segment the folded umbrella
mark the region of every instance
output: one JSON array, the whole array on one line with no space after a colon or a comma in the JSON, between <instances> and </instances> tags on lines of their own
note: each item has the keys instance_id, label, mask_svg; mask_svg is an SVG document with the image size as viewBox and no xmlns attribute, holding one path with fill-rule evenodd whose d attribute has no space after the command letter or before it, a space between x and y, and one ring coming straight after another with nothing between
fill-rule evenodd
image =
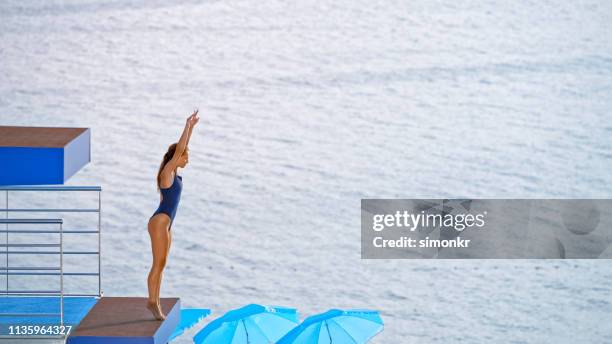
<instances>
[{"instance_id":1,"label":"folded umbrella","mask_svg":"<svg viewBox=\"0 0 612 344\"><path fill-rule=\"evenodd\" d=\"M280 307L274 307L251 304L228 312L219 318L211 322L194 336L194 344L267 344L274 343L296 325L298 322L296 309Z\"/></svg>"},{"instance_id":2,"label":"folded umbrella","mask_svg":"<svg viewBox=\"0 0 612 344\"><path fill-rule=\"evenodd\" d=\"M383 322L378 312L370 310L343 310L333 309L326 312L309 317L279 340L276 344L360 344L367 343L370 339L383 330Z\"/></svg>"}]
</instances>

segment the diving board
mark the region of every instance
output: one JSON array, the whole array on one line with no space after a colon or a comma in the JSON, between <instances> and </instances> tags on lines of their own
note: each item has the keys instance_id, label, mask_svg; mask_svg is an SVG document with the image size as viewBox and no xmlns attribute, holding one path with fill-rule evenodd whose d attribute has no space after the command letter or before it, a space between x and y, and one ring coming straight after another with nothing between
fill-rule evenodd
<instances>
[{"instance_id":1,"label":"diving board","mask_svg":"<svg viewBox=\"0 0 612 344\"><path fill-rule=\"evenodd\" d=\"M105 343L124 344L165 344L169 342L170 337L180 322L180 298L161 298L160 302L166 319L162 321L155 320L151 312L146 308L147 298L135 297L102 297L88 313L76 328L72 331L67 340L67 344L101 344Z\"/></svg>"},{"instance_id":2,"label":"diving board","mask_svg":"<svg viewBox=\"0 0 612 344\"><path fill-rule=\"evenodd\" d=\"M63 184L91 160L90 148L91 132L88 128L33 127L6 126L0 126L0 181L0 185L30 185Z\"/></svg>"}]
</instances>

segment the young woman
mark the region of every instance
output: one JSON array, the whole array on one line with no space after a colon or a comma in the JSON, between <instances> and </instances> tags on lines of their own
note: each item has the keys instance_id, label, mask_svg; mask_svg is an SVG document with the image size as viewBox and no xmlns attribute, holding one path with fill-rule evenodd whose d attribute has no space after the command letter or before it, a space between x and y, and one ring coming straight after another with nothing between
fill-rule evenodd
<instances>
[{"instance_id":1,"label":"young woman","mask_svg":"<svg viewBox=\"0 0 612 344\"><path fill-rule=\"evenodd\" d=\"M176 213L182 189L182 177L177 174L178 167L183 168L188 164L188 145L193 129L199 120L197 109L188 118L179 141L170 145L164 156L157 175L157 186L160 193L160 205L148 222L148 231L151 239L153 258L152 266L148 276L148 300L147 307L153 314L157 320L165 319L160 304L160 287L164 268L166 264L171 243L171 226Z\"/></svg>"}]
</instances>

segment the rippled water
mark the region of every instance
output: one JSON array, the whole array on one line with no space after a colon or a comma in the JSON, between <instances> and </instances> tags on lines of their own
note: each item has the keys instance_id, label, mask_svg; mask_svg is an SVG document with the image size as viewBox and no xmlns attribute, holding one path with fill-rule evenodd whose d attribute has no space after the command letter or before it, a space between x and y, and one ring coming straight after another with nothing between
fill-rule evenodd
<instances>
[{"instance_id":1,"label":"rippled water","mask_svg":"<svg viewBox=\"0 0 612 344\"><path fill-rule=\"evenodd\" d=\"M106 295L145 295L150 252L146 223L159 202L153 178L166 145L178 139L186 115L197 105L203 118L192 139L190 164L183 174L185 190L173 229L173 244L161 296L181 296L184 306L211 307L215 315L250 302L295 306L305 315L336 307L367 307L381 310L387 328L374 343L544 343L603 343L612 336L612 266L606 261L361 261L358 235L360 198L477 197L575 198L612 196L612 3L604 2L348 1L9 1L0 2L0 124L18 125L88 126L93 130L93 162L69 182L74 185L97 184L103 185L103 288Z\"/></svg>"}]
</instances>

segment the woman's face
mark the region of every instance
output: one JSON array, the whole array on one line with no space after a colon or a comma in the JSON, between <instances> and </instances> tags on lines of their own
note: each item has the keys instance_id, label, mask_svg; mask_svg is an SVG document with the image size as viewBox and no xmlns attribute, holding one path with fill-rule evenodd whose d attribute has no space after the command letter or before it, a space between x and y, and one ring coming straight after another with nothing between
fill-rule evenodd
<instances>
[{"instance_id":1,"label":"woman's face","mask_svg":"<svg viewBox=\"0 0 612 344\"><path fill-rule=\"evenodd\" d=\"M178 164L179 167L184 168L188 163L189 153L187 148L180 158Z\"/></svg>"}]
</instances>

